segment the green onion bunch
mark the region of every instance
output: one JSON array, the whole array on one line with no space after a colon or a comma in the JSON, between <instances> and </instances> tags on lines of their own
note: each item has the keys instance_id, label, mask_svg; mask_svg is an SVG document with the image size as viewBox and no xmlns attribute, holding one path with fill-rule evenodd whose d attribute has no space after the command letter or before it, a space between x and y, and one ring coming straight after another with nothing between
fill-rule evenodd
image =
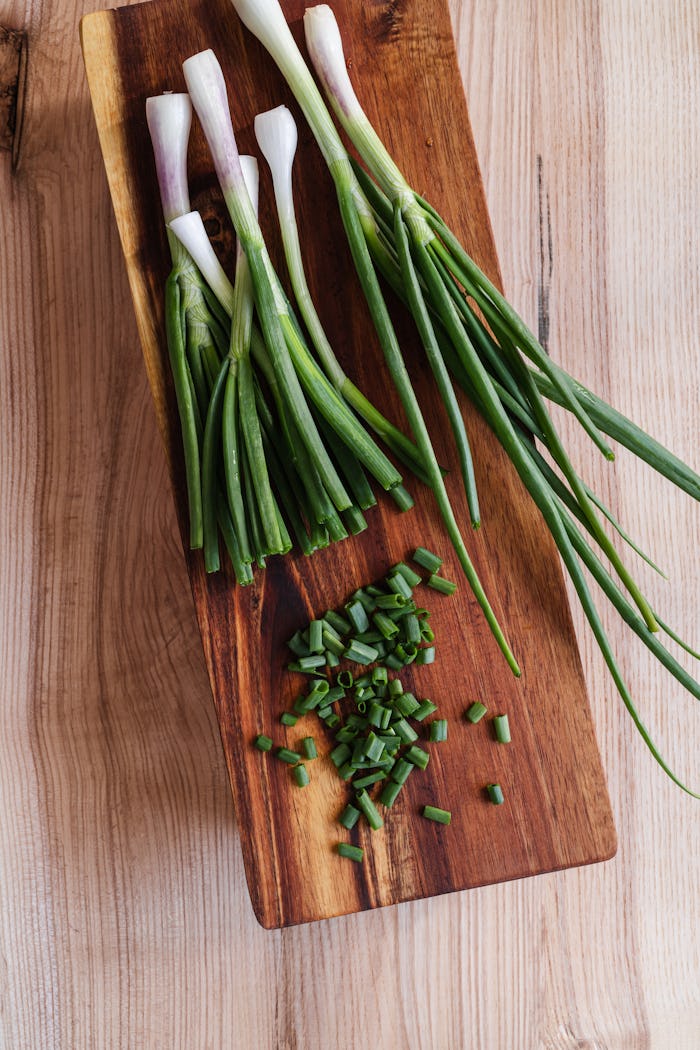
<instances>
[{"instance_id":1,"label":"green onion bunch","mask_svg":"<svg viewBox=\"0 0 700 1050\"><path fill-rule=\"evenodd\" d=\"M700 498L700 477L595 394L585 389L551 359L506 299L474 262L435 209L410 187L366 116L350 82L337 23L326 4L307 9L304 20L307 49L333 112L363 161L361 165L350 159L316 84L289 31L277 0L232 0L242 20L269 51L299 102L332 174L349 245L386 360L401 397L429 480L460 562L513 669L517 668L473 571L446 494L429 435L415 398L378 280L379 274L410 309L450 420L473 525L479 525L479 508L469 444L454 386L464 390L502 444L551 533L607 665L633 721L658 763L678 785L685 788L665 762L640 718L618 666L589 587L588 577L594 579L631 629L684 687L700 700L700 686L659 639L659 630L692 652L651 607L608 534L609 525L638 553L642 553L574 468L546 406L549 400L567 409L608 460L614 457L607 438L615 439L695 498Z\"/></svg>"},{"instance_id":2,"label":"green onion bunch","mask_svg":"<svg viewBox=\"0 0 700 1050\"><path fill-rule=\"evenodd\" d=\"M206 569L210 572L220 569L219 539L222 534L239 583L251 582L254 561L264 567L266 556L285 553L292 547L291 530L305 555L367 527L363 512L376 503L370 479L389 492L402 510L413 505L398 470L370 435L344 394L352 386L358 402L363 398L346 377L334 386L317 362L269 258L257 219L257 163L238 155L221 67L211 51L204 51L183 63L189 95L164 95L148 100L147 113L173 264L166 286L166 331L182 431L192 548L203 548ZM232 285L215 256L198 213L190 211L186 173L186 152L193 104L202 125L237 236L235 279ZM389 444L416 460L414 447L365 399L363 406Z\"/></svg>"}]
</instances>

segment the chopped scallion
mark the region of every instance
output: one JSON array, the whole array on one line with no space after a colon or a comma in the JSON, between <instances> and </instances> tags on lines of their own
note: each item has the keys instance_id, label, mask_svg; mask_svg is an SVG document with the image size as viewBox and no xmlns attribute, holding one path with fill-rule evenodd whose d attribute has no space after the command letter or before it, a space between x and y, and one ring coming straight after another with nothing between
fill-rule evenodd
<instances>
[{"instance_id":1,"label":"chopped scallion","mask_svg":"<svg viewBox=\"0 0 700 1050\"><path fill-rule=\"evenodd\" d=\"M477 702L472 703L466 712L466 718L471 722L475 724L479 722L483 718L487 711L487 707L482 703L477 701Z\"/></svg>"},{"instance_id":2,"label":"chopped scallion","mask_svg":"<svg viewBox=\"0 0 700 1050\"><path fill-rule=\"evenodd\" d=\"M301 755L290 749L283 747L279 747L276 752L276 757L286 763L294 765L301 760Z\"/></svg>"},{"instance_id":3,"label":"chopped scallion","mask_svg":"<svg viewBox=\"0 0 700 1050\"><path fill-rule=\"evenodd\" d=\"M386 778L386 773L382 771L380 772L374 772L353 780L353 785L357 788L366 788Z\"/></svg>"},{"instance_id":4,"label":"chopped scallion","mask_svg":"<svg viewBox=\"0 0 700 1050\"><path fill-rule=\"evenodd\" d=\"M407 751L405 755L406 760L421 769L425 769L429 763L430 759L430 754L417 745L412 745Z\"/></svg>"},{"instance_id":5,"label":"chopped scallion","mask_svg":"<svg viewBox=\"0 0 700 1050\"><path fill-rule=\"evenodd\" d=\"M383 821L376 808L367 791L364 788L355 795L357 805L365 816L372 830L377 830L383 826Z\"/></svg>"},{"instance_id":6,"label":"chopped scallion","mask_svg":"<svg viewBox=\"0 0 700 1050\"><path fill-rule=\"evenodd\" d=\"M508 714L494 716L493 723L496 740L501 743L507 743L511 742L511 737L509 725Z\"/></svg>"},{"instance_id":7,"label":"chopped scallion","mask_svg":"<svg viewBox=\"0 0 700 1050\"><path fill-rule=\"evenodd\" d=\"M312 620L309 625L309 649L311 653L321 653L324 649L322 636L323 632L323 621L319 620Z\"/></svg>"},{"instance_id":8,"label":"chopped scallion","mask_svg":"<svg viewBox=\"0 0 700 1050\"><path fill-rule=\"evenodd\" d=\"M440 576L437 574L432 574L426 582L429 587L445 595L452 595L457 589L457 584Z\"/></svg>"},{"instance_id":9,"label":"chopped scallion","mask_svg":"<svg viewBox=\"0 0 700 1050\"><path fill-rule=\"evenodd\" d=\"M392 573L398 572L403 576L411 588L416 588L421 582L421 576L403 562L399 562L392 568Z\"/></svg>"},{"instance_id":10,"label":"chopped scallion","mask_svg":"<svg viewBox=\"0 0 700 1050\"><path fill-rule=\"evenodd\" d=\"M413 555L413 560L432 575L439 571L443 563L443 559L427 549L423 547L417 547Z\"/></svg>"},{"instance_id":11,"label":"chopped scallion","mask_svg":"<svg viewBox=\"0 0 700 1050\"><path fill-rule=\"evenodd\" d=\"M403 786L403 784L390 779L383 787L378 800L387 808L391 808L395 801Z\"/></svg>"},{"instance_id":12,"label":"chopped scallion","mask_svg":"<svg viewBox=\"0 0 700 1050\"><path fill-rule=\"evenodd\" d=\"M451 813L443 809L429 805L425 805L423 811L423 816L432 821L445 825L449 825L451 821Z\"/></svg>"},{"instance_id":13,"label":"chopped scallion","mask_svg":"<svg viewBox=\"0 0 700 1050\"><path fill-rule=\"evenodd\" d=\"M340 856L358 862L362 862L364 856L364 852L363 848L344 842L340 842L337 847L337 851Z\"/></svg>"},{"instance_id":14,"label":"chopped scallion","mask_svg":"<svg viewBox=\"0 0 700 1050\"><path fill-rule=\"evenodd\" d=\"M343 811L338 819L340 824L350 831L356 824L360 817L360 810L355 807L351 804L348 804Z\"/></svg>"},{"instance_id":15,"label":"chopped scallion","mask_svg":"<svg viewBox=\"0 0 700 1050\"><path fill-rule=\"evenodd\" d=\"M308 785L310 781L309 775L304 764L301 763L293 767L292 773L298 787L304 787Z\"/></svg>"},{"instance_id":16,"label":"chopped scallion","mask_svg":"<svg viewBox=\"0 0 700 1050\"><path fill-rule=\"evenodd\" d=\"M430 723L429 732L429 740L432 742L443 742L447 740L448 736L448 723L446 719L438 719Z\"/></svg>"},{"instance_id":17,"label":"chopped scallion","mask_svg":"<svg viewBox=\"0 0 700 1050\"><path fill-rule=\"evenodd\" d=\"M308 760L316 759L318 754L314 738L309 736L302 739L302 748L304 753L304 757Z\"/></svg>"},{"instance_id":18,"label":"chopped scallion","mask_svg":"<svg viewBox=\"0 0 700 1050\"><path fill-rule=\"evenodd\" d=\"M437 705L428 699L424 699L419 705L418 709L413 713L412 717L417 721L422 721L427 717L437 711Z\"/></svg>"}]
</instances>

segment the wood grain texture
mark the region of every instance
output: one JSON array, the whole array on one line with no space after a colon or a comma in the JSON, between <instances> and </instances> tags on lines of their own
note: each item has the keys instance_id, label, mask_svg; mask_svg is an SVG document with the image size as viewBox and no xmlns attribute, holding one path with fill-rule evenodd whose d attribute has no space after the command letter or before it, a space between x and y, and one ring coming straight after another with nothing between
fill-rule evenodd
<instances>
[{"instance_id":1,"label":"wood grain texture","mask_svg":"<svg viewBox=\"0 0 700 1050\"><path fill-rule=\"evenodd\" d=\"M696 804L665 782L632 730L579 615L574 613L619 836L618 854L611 862L272 933L261 930L253 915L159 436L156 427L77 40L77 22L87 3L4 3L1 24L29 29L32 52L23 153L14 178L6 155L0 155L0 506L4 526L0 543L0 880L0 1045L38 1050L343 1048L381 1041L384 1047L429 1050L696 1050L700 1025L700 817ZM551 351L697 466L698 213L700 37L697 5L633 0L580 3L453 0L453 23L506 289L535 325L543 264L538 213L549 218L551 273L547 281ZM668 571L671 584L645 577L669 618L692 635L698 619L698 507L625 458L612 469L578 445L578 459ZM609 617L617 650L646 717L679 772L698 780L698 710Z\"/></svg>"},{"instance_id":2,"label":"wood grain texture","mask_svg":"<svg viewBox=\"0 0 700 1050\"><path fill-rule=\"evenodd\" d=\"M473 411L466 414L475 458L484 526L469 542L478 570L514 645L524 678L514 680L464 583L451 601L429 599L440 657L434 665L405 674L406 687L433 698L453 726L448 743L432 750L429 770L411 779L380 833L361 826L353 836L365 847L366 863L352 866L336 856L337 816L352 796L326 757L334 742L321 733L321 761L313 765L313 786L300 793L285 765L260 755L250 744L259 731L289 746L319 727L314 713L281 732L278 713L303 687L285 671L285 640L316 614L340 606L357 586L377 578L420 543L444 552L446 545L433 500L419 491L413 512L400 516L385 499L369 516L370 529L315 556L274 559L251 588L238 588L231 574L205 575L201 553L188 554L188 565L241 832L244 860L255 913L265 927L282 926L608 858L615 850L615 837L557 558L551 542L542 544L540 518L489 432ZM254 114L292 99L263 49L243 31L228 0L205 4L158 1L88 16L82 23L83 51L147 364L180 506L184 506L180 440L162 326L162 291L169 264L144 116L145 99L163 89L182 89L181 61L209 44L220 57L228 81L240 150L257 153L250 131ZM374 122L407 173L465 239L469 250L497 279L498 267L456 61L447 6L414 2L395 12L391 24L372 3L336 5L356 83ZM344 241L331 181L306 128L296 165L298 212L315 298L344 367L392 418L399 418L398 400L389 391L381 355ZM188 160L194 205L215 229L231 264L230 227L202 136L196 132ZM441 462L455 466L439 401L412 326L397 312L404 354L432 428ZM496 748L487 720L474 730L462 715L475 698L510 716L515 741L509 748ZM453 811L448 833L421 818L422 807L433 800ZM262 179L262 228L275 233L269 178ZM470 521L456 470L448 485L460 521ZM488 805L484 785L494 779L502 784L507 801L502 811ZM461 577L455 557L446 558L450 578ZM304 5L290 3L285 12L296 22Z\"/></svg>"}]
</instances>

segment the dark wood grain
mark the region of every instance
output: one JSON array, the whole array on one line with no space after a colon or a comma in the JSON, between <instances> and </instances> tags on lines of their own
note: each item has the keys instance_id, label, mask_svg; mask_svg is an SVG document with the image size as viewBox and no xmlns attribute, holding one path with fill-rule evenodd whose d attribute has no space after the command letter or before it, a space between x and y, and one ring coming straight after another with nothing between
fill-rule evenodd
<instances>
[{"instance_id":1,"label":"dark wood grain","mask_svg":"<svg viewBox=\"0 0 700 1050\"><path fill-rule=\"evenodd\" d=\"M416 508L401 516L385 500L371 513L369 532L313 556L275 559L249 589L236 588L227 572L206 578L199 553L186 556L239 823L249 888L256 915L264 926L276 927L606 859L615 850L615 835L558 560L517 478L481 420L465 405L482 503L483 529L468 537L473 558L523 670L522 680L513 679L465 584L453 600L430 595L439 650L438 663L406 675L418 693L434 698L451 723L450 741L434 749L428 772L412 778L381 832L358 831L357 840L367 847L364 866L342 862L331 848L339 837L334 819L345 801L335 773L323 757L313 765L312 786L296 790L286 767L255 751L250 742L259 730L290 744L306 733L304 723L283 731L278 715L300 685L285 670L285 639L314 612L338 605L355 586L376 577L420 542L446 553L446 572L457 579L460 571L447 549L432 501L415 485ZM213 46L225 71L241 152L255 152L251 127L254 113L285 101L297 113L282 80L260 47L240 26L229 2L154 2L88 16L82 22L83 47L92 98L160 428L165 441L177 505L184 507L180 442L163 340L162 295L168 260L144 115L145 98L166 89L183 90L181 63L191 52ZM453 45L446 3L411 2L400 6L346 0L335 5L360 94L372 119L417 189L424 191L461 235L468 249L496 280L500 276ZM307 129L301 122L297 180L299 213L312 290L340 358L354 379L400 420L344 242L331 185ZM232 235L198 128L194 131L190 157L193 206L201 210L223 254L230 253ZM443 462L453 463L440 408L408 319L396 308L397 327ZM460 716L476 697L510 716L514 740L508 748L494 744L486 721L472 728ZM454 823L447 829L434 826L418 815L427 801L452 809ZM262 223L279 260L267 176L262 172ZM507 803L498 809L484 802L484 785L495 778L503 785ZM450 478L450 492L466 523L466 510L457 479ZM299 19L302 3L285 4L290 19Z\"/></svg>"}]
</instances>

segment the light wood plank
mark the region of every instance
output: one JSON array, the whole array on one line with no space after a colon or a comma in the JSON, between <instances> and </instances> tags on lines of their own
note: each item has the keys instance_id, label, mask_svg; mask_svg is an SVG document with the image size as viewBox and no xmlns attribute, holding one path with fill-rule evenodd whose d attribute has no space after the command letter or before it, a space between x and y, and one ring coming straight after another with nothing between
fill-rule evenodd
<instances>
[{"instance_id":1,"label":"light wood plank","mask_svg":"<svg viewBox=\"0 0 700 1050\"><path fill-rule=\"evenodd\" d=\"M4 7L0 23L32 29L28 107L21 171L13 180L0 154L0 368L1 633L0 872L3 890L0 1042L34 1050L112 1050L116 1047L348 1048L381 1038L383 1046L483 1050L695 1050L700 1023L698 806L665 783L632 731L585 630L579 636L620 839L613 863L272 934L259 929L250 909L226 781L169 493L79 56L76 23L87 7L69 3ZM698 5L652 0L609 0L604 4L452 2L471 112L506 288L532 321L537 320L537 153L549 192L553 245L550 344L572 370L591 379L697 466L698 199ZM658 592L670 617L692 633L698 617L698 508L626 461L612 470L590 458L591 476L607 483L625 517L673 576ZM699 734L696 710L620 631L614 636L646 715L679 771L697 774ZM672 363L677 374L658 383L659 362ZM377 937L383 945L380 958L367 951Z\"/></svg>"}]
</instances>

